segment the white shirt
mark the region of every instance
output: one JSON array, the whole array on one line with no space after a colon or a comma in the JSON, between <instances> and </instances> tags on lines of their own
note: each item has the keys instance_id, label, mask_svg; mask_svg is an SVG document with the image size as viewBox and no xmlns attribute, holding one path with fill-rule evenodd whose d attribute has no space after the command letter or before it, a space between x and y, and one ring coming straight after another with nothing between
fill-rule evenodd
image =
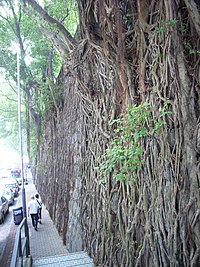
<instances>
[{"instance_id":1,"label":"white shirt","mask_svg":"<svg viewBox=\"0 0 200 267\"><path fill-rule=\"evenodd\" d=\"M31 200L28 204L29 214L37 214L38 212L39 207L40 207L38 203L35 199L31 199Z\"/></svg>"}]
</instances>

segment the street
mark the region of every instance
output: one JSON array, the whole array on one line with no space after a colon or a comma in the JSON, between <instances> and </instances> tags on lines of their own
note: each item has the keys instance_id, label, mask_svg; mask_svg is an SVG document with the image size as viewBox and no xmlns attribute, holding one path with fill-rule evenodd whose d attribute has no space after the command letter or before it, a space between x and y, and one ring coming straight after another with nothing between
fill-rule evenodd
<instances>
[{"instance_id":1,"label":"street","mask_svg":"<svg viewBox=\"0 0 200 267\"><path fill-rule=\"evenodd\" d=\"M19 196L15 198L15 202L14 205L10 205L9 208L9 213L6 215L5 220L1 225L0 223L0 262L3 254L3 251L5 247L9 233L11 225L15 224L14 223L13 218L13 209L15 209L19 207L22 207L22 191L20 188L19 195ZM30 170L28 173L28 177L27 178L29 183L32 183L32 178ZM27 186L28 188L28 185L25 185L25 191ZM14 226L17 228L18 226L19 225Z\"/></svg>"},{"instance_id":2,"label":"street","mask_svg":"<svg viewBox=\"0 0 200 267\"><path fill-rule=\"evenodd\" d=\"M9 206L9 213L6 215L5 220L1 225L0 223L0 258L1 260L2 253L6 243L6 240L8 236L11 224L12 223L14 223L12 219L13 217L13 209L17 208L21 206L21 191L20 189L19 195L16 199L15 197L15 201L14 205Z\"/></svg>"}]
</instances>

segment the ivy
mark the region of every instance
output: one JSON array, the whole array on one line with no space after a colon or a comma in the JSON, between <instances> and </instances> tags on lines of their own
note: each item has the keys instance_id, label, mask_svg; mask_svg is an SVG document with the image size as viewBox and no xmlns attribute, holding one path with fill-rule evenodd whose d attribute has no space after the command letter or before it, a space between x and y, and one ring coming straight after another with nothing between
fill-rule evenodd
<instances>
[{"instance_id":1,"label":"ivy","mask_svg":"<svg viewBox=\"0 0 200 267\"><path fill-rule=\"evenodd\" d=\"M158 33L162 33L166 32L169 27L172 27L176 25L177 24L177 20L175 19L169 19L171 20L167 20L162 23L161 24L160 26L155 28L155 32Z\"/></svg>"},{"instance_id":2,"label":"ivy","mask_svg":"<svg viewBox=\"0 0 200 267\"><path fill-rule=\"evenodd\" d=\"M153 109L150 104L146 103L142 104L138 106L133 106L127 110L127 112L121 116L121 118L115 120L111 123L116 127L114 131L114 137L108 148L105 151L104 155L100 159L101 162L96 169L98 169L100 173L100 183L104 183L106 176L111 174L117 181L122 180L128 181L135 182L135 178L134 174L141 169L143 161L143 150L141 144L141 140L146 137L155 135L165 123L163 118L171 114L171 112L167 111L168 103L166 102L163 108L159 113L156 119L153 115Z\"/></svg>"}]
</instances>

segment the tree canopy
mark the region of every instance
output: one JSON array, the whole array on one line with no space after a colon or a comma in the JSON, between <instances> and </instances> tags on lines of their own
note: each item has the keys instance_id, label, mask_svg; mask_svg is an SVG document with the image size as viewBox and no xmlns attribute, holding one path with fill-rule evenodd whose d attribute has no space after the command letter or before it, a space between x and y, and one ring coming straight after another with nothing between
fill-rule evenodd
<instances>
[{"instance_id":1,"label":"tree canopy","mask_svg":"<svg viewBox=\"0 0 200 267\"><path fill-rule=\"evenodd\" d=\"M51 105L55 105L54 87L55 79L59 74L61 67L62 59L52 46L52 43L41 33L45 28L48 33L55 31L54 26L49 26L47 22L40 20L35 20L36 16L34 14L33 9L29 11L33 16L23 12L22 2L7 0L0 3L1 10L0 15L0 23L1 27L0 38L1 55L0 53L1 68L3 71L5 79L10 83L10 90L2 85L2 93L3 101L1 101L2 119L1 124L4 129L2 137L8 136L12 136L16 147L18 140L16 140L17 120L17 115L11 107L10 102L11 95L15 94L13 98L16 100L17 84L17 51L19 48L20 56L20 85L22 92L22 104L25 106L23 120L24 122L23 129L30 131L30 126L27 121L30 121L27 116L32 117L33 124L32 124L33 135L35 135L35 131L33 128L40 128L40 119ZM77 8L75 4L71 2L59 1L44 1L44 8L48 10L49 15L60 23L68 27L71 35L75 34L77 26ZM14 117L12 125L15 131L10 127L5 127L5 124L10 124L10 115L8 116L8 111L7 107L10 107L10 111ZM14 109L17 110L17 105Z\"/></svg>"}]
</instances>

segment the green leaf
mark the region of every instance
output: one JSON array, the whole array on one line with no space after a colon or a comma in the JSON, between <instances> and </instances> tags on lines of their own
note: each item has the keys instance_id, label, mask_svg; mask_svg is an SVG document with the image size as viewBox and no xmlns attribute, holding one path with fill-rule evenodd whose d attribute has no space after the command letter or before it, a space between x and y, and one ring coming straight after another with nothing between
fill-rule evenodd
<instances>
[{"instance_id":1,"label":"green leaf","mask_svg":"<svg viewBox=\"0 0 200 267\"><path fill-rule=\"evenodd\" d=\"M114 136L113 141L110 142L109 147L106 151L105 155L100 159L104 162L100 166L100 173L112 174L116 180L123 180L127 181L131 179L130 174L136 178L137 171L140 170L144 161L141 156L143 152L141 145L141 140L145 137L156 133L166 122L159 120L162 116L167 116L171 114L171 112L167 110L169 103L165 103L157 117L153 117L153 109L148 103L144 103L144 104L137 106L130 107L124 115L120 118L113 121L116 122L116 127L114 131ZM135 182L135 178L131 180Z\"/></svg>"}]
</instances>

